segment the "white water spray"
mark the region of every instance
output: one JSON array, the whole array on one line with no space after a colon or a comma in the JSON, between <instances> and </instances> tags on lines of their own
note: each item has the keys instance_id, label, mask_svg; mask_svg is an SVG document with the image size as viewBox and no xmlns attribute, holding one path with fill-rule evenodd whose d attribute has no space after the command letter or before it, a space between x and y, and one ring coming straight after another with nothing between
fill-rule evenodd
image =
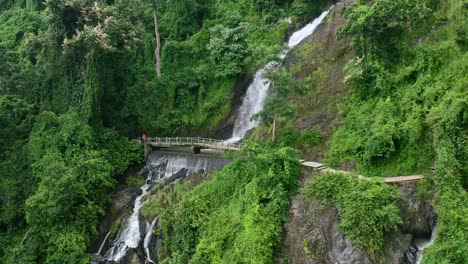
<instances>
[{"instance_id":1,"label":"white water spray","mask_svg":"<svg viewBox=\"0 0 468 264\"><path fill-rule=\"evenodd\" d=\"M276 61L273 61L268 63L257 71L251 84L250 84L244 97L237 117L235 123L232 136L231 138L225 141L229 143L241 140L247 131L259 125L259 121L255 120L251 120L252 116L256 114L262 110L264 102L270 92L270 87L271 81L266 78L266 74L271 70L275 68L280 64ZM310 23L293 33L289 39L288 44L288 48L294 48L306 38L314 33L315 30L321 23L333 7L333 5L330 9L324 12ZM282 61L286 56L287 50L283 50L278 57Z\"/></svg>"},{"instance_id":2,"label":"white water spray","mask_svg":"<svg viewBox=\"0 0 468 264\"><path fill-rule=\"evenodd\" d=\"M309 23L300 29L294 32L290 37L288 42L288 46L289 48L293 48L303 41L305 38L313 34L316 28L320 25L323 20L328 14L333 7L333 6L328 10L323 12L320 16L315 19L310 23Z\"/></svg>"}]
</instances>

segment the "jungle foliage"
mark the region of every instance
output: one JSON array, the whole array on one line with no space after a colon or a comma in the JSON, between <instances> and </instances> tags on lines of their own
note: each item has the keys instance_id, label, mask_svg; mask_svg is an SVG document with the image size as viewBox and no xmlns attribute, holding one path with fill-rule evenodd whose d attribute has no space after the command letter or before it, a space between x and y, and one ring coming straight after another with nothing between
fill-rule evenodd
<instances>
[{"instance_id":1,"label":"jungle foliage","mask_svg":"<svg viewBox=\"0 0 468 264\"><path fill-rule=\"evenodd\" d=\"M109 201L109 192L117 183L114 177L124 171L131 162L137 162L141 157L140 145L132 143L113 130L102 128L95 130L81 120L77 113L72 111L59 116L51 112L46 111L36 115L30 114L20 124L9 121L9 130L15 130L16 134L10 139L15 144L2 154L0 186L1 192L1 242L0 261L4 263L86 263L91 259L86 250L96 231L96 227L100 218L104 213ZM5 101L28 106L15 97L1 97L2 109ZM30 130L29 136L18 137L25 128ZM7 113L11 116L24 114L20 112L15 113L11 107Z\"/></svg>"},{"instance_id":2,"label":"jungle foliage","mask_svg":"<svg viewBox=\"0 0 468 264\"><path fill-rule=\"evenodd\" d=\"M361 172L371 175L401 175L415 173L424 173L430 176L429 166L436 168L432 178L437 193L434 204L439 217L435 243L424 252L423 263L468 263L467 218L467 195L465 190L468 185L467 147L468 107L468 56L466 42L466 29L468 25L468 2L456 0L450 1L408 1L404 0L394 1L381 0L372 2L359 1L347 13L348 22L340 31L341 36L350 38L355 52L355 58L345 67L347 85L351 90L351 96L340 106L345 119L333 136L328 163L336 165L354 161Z\"/></svg>"},{"instance_id":3,"label":"jungle foliage","mask_svg":"<svg viewBox=\"0 0 468 264\"><path fill-rule=\"evenodd\" d=\"M118 1L55 0L49 1L31 0L0 0L0 263L87 263L90 256L86 251L108 203L109 192L116 184L116 176L122 173L130 163L138 161L141 157L141 148L122 136L137 136L143 129L148 134L178 135L213 127L231 111L230 95L238 79L249 75L261 64L277 56L290 24L282 19L289 16L298 24L319 12L329 1L275 0L207 1L196 0ZM158 78L154 75L155 61L155 45L153 11L157 14L162 43L162 76ZM271 240L278 244L279 236Z\"/></svg>"},{"instance_id":4,"label":"jungle foliage","mask_svg":"<svg viewBox=\"0 0 468 264\"><path fill-rule=\"evenodd\" d=\"M322 0L311 1L293 0L273 1L269 0L217 1L175 1L161 0L103 1L63 0L45 1L32 0L28 1L5 1L0 4L0 93L18 95L30 103L37 103L42 109L64 114L72 106L90 124L114 128L127 135L138 135L140 130L144 130L151 134L178 135L216 126L231 110L230 93L238 79L249 75L260 65L277 55L290 25L281 19L291 15L299 23L320 11L328 1ZM155 45L153 11L157 14L162 44L162 76L157 79L154 73L155 63Z\"/></svg>"},{"instance_id":5,"label":"jungle foliage","mask_svg":"<svg viewBox=\"0 0 468 264\"><path fill-rule=\"evenodd\" d=\"M141 158L141 148L122 136L137 136L143 130L150 135L180 135L213 128L231 112L230 95L238 80L250 76L261 65L276 58L291 25L284 19L290 17L296 25L317 14L332 1L322 0L241 0L237 1L171 0L88 1L84 0L0 0L0 263L89 263L90 255L85 251L108 204L108 194L116 183L116 176ZM340 31L341 36L350 39L356 57L344 68L350 95L340 106L345 120L333 136L327 162L332 165L357 164L357 169L364 174L385 176L399 174L424 173L430 177L436 192L434 203L438 218L435 244L424 251L423 263L468 263L467 157L468 97L468 4L466 0L378 0L356 2L347 13L348 21ZM238 159L204 183L191 190L181 185L174 189L174 199L166 200L160 197L149 202L142 212L148 215L159 214L164 243L159 255L162 263L246 263L270 263L281 240L282 223L288 209L290 196L296 192L299 173L298 153L288 148L264 148L252 143ZM386 233L392 231L399 220L394 204L397 199L395 190L378 182L364 182L337 176L312 181L307 190L309 196L336 204L341 210L341 230L378 260ZM268 125L277 117L286 125L278 129L276 146L295 146L319 144L323 136L313 128L300 133L288 119L297 116L294 106L289 104L290 95L300 94L304 88L286 69L280 68L271 75L274 94L258 117ZM162 77L155 77L155 46L153 12L157 14L162 43ZM362 217L369 219L361 234L356 222ZM121 222L112 227L114 236Z\"/></svg>"}]
</instances>

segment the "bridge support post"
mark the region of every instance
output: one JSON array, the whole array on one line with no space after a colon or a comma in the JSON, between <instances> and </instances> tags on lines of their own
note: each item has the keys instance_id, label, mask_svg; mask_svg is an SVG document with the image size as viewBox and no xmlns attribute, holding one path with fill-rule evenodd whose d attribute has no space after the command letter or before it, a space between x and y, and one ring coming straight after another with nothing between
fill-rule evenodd
<instances>
[{"instance_id":1,"label":"bridge support post","mask_svg":"<svg viewBox=\"0 0 468 264\"><path fill-rule=\"evenodd\" d=\"M144 154L145 160L146 160L148 156L152 149L151 145L148 143L143 143L144 149Z\"/></svg>"},{"instance_id":2,"label":"bridge support post","mask_svg":"<svg viewBox=\"0 0 468 264\"><path fill-rule=\"evenodd\" d=\"M192 149L195 155L196 154L200 154L201 152L201 148L196 146L193 146Z\"/></svg>"}]
</instances>

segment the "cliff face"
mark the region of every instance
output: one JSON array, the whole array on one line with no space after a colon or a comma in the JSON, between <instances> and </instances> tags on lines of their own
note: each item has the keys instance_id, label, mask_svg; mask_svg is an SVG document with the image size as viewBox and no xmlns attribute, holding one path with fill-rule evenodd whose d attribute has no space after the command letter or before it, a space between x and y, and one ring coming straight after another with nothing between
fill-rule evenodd
<instances>
[{"instance_id":1,"label":"cliff face","mask_svg":"<svg viewBox=\"0 0 468 264\"><path fill-rule=\"evenodd\" d=\"M295 122L295 126L302 131L313 127L325 135L325 142L307 149L301 149L304 160L322 160L328 149L328 141L342 119L339 113L338 105L348 94L344 83L345 75L342 70L353 54L349 39L337 39L337 30L346 23L344 14L349 6L356 1L346 0L337 3L324 22L311 37L304 41L300 47L286 57L286 66L298 79L305 80L311 85L312 94L292 99L299 108L299 116ZM284 226L283 245L281 252L276 259L276 263L373 263L368 255L351 242L348 238L339 232L339 210L333 206L325 207L321 206L318 202L307 197L303 194L298 194L293 199L290 213L287 221ZM417 186L416 182L399 186L399 191L403 199L400 204L400 213L403 223L395 233L387 235L386 253L383 257L383 263L414 263L418 249L414 245L414 238L430 237L435 221L435 215L430 202L416 198ZM314 175L310 172L303 172L303 184ZM352 164L342 169L354 169Z\"/></svg>"},{"instance_id":2,"label":"cliff face","mask_svg":"<svg viewBox=\"0 0 468 264\"><path fill-rule=\"evenodd\" d=\"M307 39L295 50L288 55L286 59L286 66L289 70L297 79L305 80L309 87L311 92L304 96L299 96L292 99L294 104L298 106L298 117L295 122L295 127L301 130L305 130L313 128L321 132L325 137L322 143L307 149L301 149L304 159L313 160L322 160L324 154L329 149L326 143L336 129L338 123L342 118L339 113L337 104L343 101L347 94L346 88L343 81L345 78L343 68L348 61L352 58L353 52L351 48L349 39L337 39L337 30L346 23L344 16L346 10L350 5L354 3L354 0L344 0L335 4L335 5L323 23L319 25L313 35Z\"/></svg>"},{"instance_id":3,"label":"cliff face","mask_svg":"<svg viewBox=\"0 0 468 264\"><path fill-rule=\"evenodd\" d=\"M316 201L307 197L302 193L293 197L291 210L287 221L284 226L283 239L284 243L281 252L277 258L275 263L299 263L311 264L334 263L373 263L365 251L356 246L345 236L339 231L339 210L332 206L323 207ZM402 197L399 207L403 222L396 232L387 235L386 251L381 262L394 264L405 263L415 263L418 251L414 243L416 238L429 238L434 227L436 219L433 209L429 201L419 199L416 194L418 187L416 183L409 183L399 186L399 191ZM303 183L313 177L313 173L303 172Z\"/></svg>"}]
</instances>

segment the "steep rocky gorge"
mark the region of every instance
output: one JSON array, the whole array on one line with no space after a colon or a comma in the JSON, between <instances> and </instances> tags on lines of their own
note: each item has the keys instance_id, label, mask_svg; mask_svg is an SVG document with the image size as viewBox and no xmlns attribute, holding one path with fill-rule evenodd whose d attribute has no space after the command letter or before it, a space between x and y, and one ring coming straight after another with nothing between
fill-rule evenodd
<instances>
[{"instance_id":1,"label":"steep rocky gorge","mask_svg":"<svg viewBox=\"0 0 468 264\"><path fill-rule=\"evenodd\" d=\"M299 97L292 99L299 107L299 116L294 123L298 129L303 130L314 128L321 132L325 137L321 144L301 150L304 160L322 160L328 149L328 141L342 119L338 109L338 104L343 101L347 94L343 69L345 65L353 56L353 51L350 46L350 39L339 39L337 35L338 29L346 23L344 16L347 8L356 1L346 0L337 3L326 19L316 30L315 34L306 39L302 45L294 52L287 56L286 64L290 71L299 79L310 79L314 85L312 93L303 97ZM300 193L292 199L290 214L284 226L283 240L284 244L280 254L276 259L276 263L372 263L370 257L355 245L339 231L339 210L334 206L323 207L316 201L311 199ZM385 256L383 256L384 263L416 263L418 258L418 247L414 243L420 239L427 241L431 236L436 224L436 216L429 200L421 200L416 195L418 188L417 182L397 186L402 198L399 207L403 223L399 227L397 232L388 235L387 239ZM314 172L303 170L302 185L314 176ZM342 169L350 170L355 169L353 164L342 165Z\"/></svg>"}]
</instances>

